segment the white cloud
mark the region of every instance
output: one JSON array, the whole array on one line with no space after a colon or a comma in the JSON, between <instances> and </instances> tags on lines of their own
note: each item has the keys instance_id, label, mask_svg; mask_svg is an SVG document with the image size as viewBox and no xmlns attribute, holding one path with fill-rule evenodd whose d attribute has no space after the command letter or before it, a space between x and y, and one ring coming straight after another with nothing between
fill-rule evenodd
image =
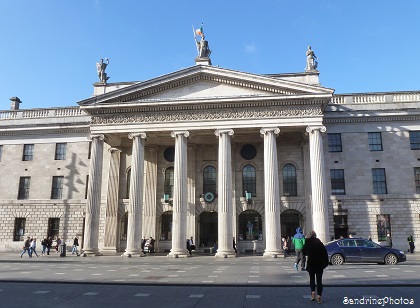
<instances>
[{"instance_id":1,"label":"white cloud","mask_svg":"<svg viewBox=\"0 0 420 308\"><path fill-rule=\"evenodd\" d=\"M256 52L256 45L253 43L249 44L246 44L245 47L245 51L248 53L252 53Z\"/></svg>"}]
</instances>

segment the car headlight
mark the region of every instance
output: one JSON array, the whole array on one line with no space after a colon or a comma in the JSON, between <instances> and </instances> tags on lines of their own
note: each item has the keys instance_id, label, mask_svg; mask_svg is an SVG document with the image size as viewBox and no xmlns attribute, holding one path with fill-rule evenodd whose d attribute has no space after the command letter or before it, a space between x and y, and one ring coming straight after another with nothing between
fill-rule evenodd
<instances>
[{"instance_id":1,"label":"car headlight","mask_svg":"<svg viewBox=\"0 0 420 308\"><path fill-rule=\"evenodd\" d=\"M400 250L399 253L403 255L405 254L405 252Z\"/></svg>"}]
</instances>

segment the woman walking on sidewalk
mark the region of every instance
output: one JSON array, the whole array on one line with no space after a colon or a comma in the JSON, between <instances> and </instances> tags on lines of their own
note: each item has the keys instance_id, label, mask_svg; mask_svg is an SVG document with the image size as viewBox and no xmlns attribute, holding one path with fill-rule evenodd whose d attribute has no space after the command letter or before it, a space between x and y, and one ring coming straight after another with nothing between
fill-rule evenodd
<instances>
[{"instance_id":1,"label":"woman walking on sidewalk","mask_svg":"<svg viewBox=\"0 0 420 308\"><path fill-rule=\"evenodd\" d=\"M327 251L324 245L316 236L315 231L311 231L308 239L306 239L305 244L303 248L303 255L308 257L307 262L306 270L308 271L310 278L311 297L311 301L314 301L316 297L315 288L315 280L316 278L317 299L318 303L322 303L322 296L323 288L322 279L323 271L328 265L328 256Z\"/></svg>"}]
</instances>

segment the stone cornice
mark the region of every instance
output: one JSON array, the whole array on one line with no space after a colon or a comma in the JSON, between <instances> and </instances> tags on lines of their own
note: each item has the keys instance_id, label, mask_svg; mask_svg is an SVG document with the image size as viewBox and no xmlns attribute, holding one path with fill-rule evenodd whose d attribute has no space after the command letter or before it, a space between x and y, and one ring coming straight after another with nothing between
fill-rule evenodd
<instances>
[{"instance_id":1,"label":"stone cornice","mask_svg":"<svg viewBox=\"0 0 420 308\"><path fill-rule=\"evenodd\" d=\"M164 122L192 121L207 120L238 119L269 118L296 117L300 117L304 116L309 117L322 115L322 111L320 106L309 106L307 107L270 108L255 108L249 110L245 108L235 109L220 109L212 111L206 110L187 111L169 112L165 113L159 112L137 113L123 114L116 114L96 116L92 116L92 124L112 124L135 123Z\"/></svg>"},{"instance_id":2,"label":"stone cornice","mask_svg":"<svg viewBox=\"0 0 420 308\"><path fill-rule=\"evenodd\" d=\"M85 126L87 127L79 128L73 128L65 129L67 128L57 129L49 129L46 127L43 129L38 130L34 130L29 128L22 128L21 130L5 131L0 131L0 136L12 136L19 135L17 136L26 135L35 135L56 134L79 134L81 133L90 134L90 129L88 125Z\"/></svg>"},{"instance_id":3,"label":"stone cornice","mask_svg":"<svg viewBox=\"0 0 420 308\"><path fill-rule=\"evenodd\" d=\"M324 124L336 124L357 123L380 122L396 122L411 121L415 121L419 122L420 120L420 115L394 115L392 116L367 116L357 117L329 118L325 118L324 116L323 123Z\"/></svg>"}]
</instances>

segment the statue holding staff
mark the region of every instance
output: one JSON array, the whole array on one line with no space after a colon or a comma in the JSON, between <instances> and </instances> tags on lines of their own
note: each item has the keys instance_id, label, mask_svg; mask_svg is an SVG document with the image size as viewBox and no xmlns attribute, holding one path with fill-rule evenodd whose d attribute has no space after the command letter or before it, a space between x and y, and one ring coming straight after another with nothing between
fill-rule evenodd
<instances>
[{"instance_id":1,"label":"statue holding staff","mask_svg":"<svg viewBox=\"0 0 420 308\"><path fill-rule=\"evenodd\" d=\"M198 54L198 58L209 58L211 53L211 51L209 48L208 43L205 39L203 28L203 23L200 28L195 30L193 26L193 32L194 38L196 42L197 50ZM201 40L197 40L197 35L201 36Z\"/></svg>"}]
</instances>

